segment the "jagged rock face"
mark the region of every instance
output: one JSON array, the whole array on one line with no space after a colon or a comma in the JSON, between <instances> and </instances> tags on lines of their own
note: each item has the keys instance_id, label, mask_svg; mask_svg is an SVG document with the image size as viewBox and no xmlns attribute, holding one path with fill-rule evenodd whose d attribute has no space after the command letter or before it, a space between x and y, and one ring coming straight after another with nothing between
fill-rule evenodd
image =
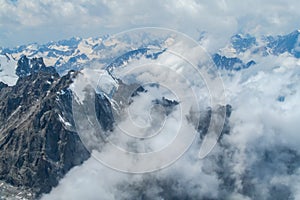
<instances>
[{"instance_id":1,"label":"jagged rock face","mask_svg":"<svg viewBox=\"0 0 300 200\"><path fill-rule=\"evenodd\" d=\"M90 156L89 152L85 148L78 135L75 131L72 113L72 99L71 92L68 88L77 73L73 72L69 72L66 76L60 77L53 69L45 66L42 59L37 58L29 59L24 55L18 62L17 71L19 78L15 86L9 86L0 82L0 174L0 179L14 186L20 186L25 187L25 191L30 190L37 198L40 194L49 192L51 188L57 185L59 180L73 167L80 164ZM95 105L96 117L104 131L112 131L115 121L111 104L105 96L95 93ZM201 140L205 136L212 113L226 109L226 118L224 128L221 135L229 133L230 128L228 124L228 120L232 108L228 105L222 106L216 110L209 108L205 112L204 119L200 119L199 124L195 124L195 127L200 133ZM155 105L163 107L167 116L180 102L167 99L164 97L151 102ZM129 86L123 85L120 90L120 96L126 94L132 97L142 92L148 92L143 88L135 85ZM169 184L174 184L175 180L158 180L158 183L164 191L169 191L165 197L175 199L174 192L170 189ZM180 199L194 198L194 197L183 194ZM132 87L138 89L132 93L128 93ZM122 100L122 97L116 99Z\"/></svg>"},{"instance_id":2,"label":"jagged rock face","mask_svg":"<svg viewBox=\"0 0 300 200\"><path fill-rule=\"evenodd\" d=\"M104 96L99 94L95 94L95 108L97 119L98 120L100 124L102 129L105 131L111 131L113 128L114 122L114 118L110 101Z\"/></svg>"},{"instance_id":3,"label":"jagged rock face","mask_svg":"<svg viewBox=\"0 0 300 200\"><path fill-rule=\"evenodd\" d=\"M210 107L209 107L205 110L202 113L201 111L199 122L196 126L197 126L197 129L200 134L200 138L202 139L207 135L213 112L222 116L225 112L225 119L222 131L220 135L219 140L221 139L224 134L230 134L230 130L229 119L231 115L232 110L232 106L228 104L225 106L219 106L218 108L214 110Z\"/></svg>"},{"instance_id":4,"label":"jagged rock face","mask_svg":"<svg viewBox=\"0 0 300 200\"><path fill-rule=\"evenodd\" d=\"M1 92L2 88L4 88L8 86L8 85L2 82L0 82L0 90Z\"/></svg>"},{"instance_id":5,"label":"jagged rock face","mask_svg":"<svg viewBox=\"0 0 300 200\"><path fill-rule=\"evenodd\" d=\"M234 49L238 52L244 52L248 49L252 47L257 44L256 38L250 35L240 36L242 35L238 34L231 37L231 42Z\"/></svg>"},{"instance_id":6,"label":"jagged rock face","mask_svg":"<svg viewBox=\"0 0 300 200\"><path fill-rule=\"evenodd\" d=\"M252 60L246 63L243 63L243 61L236 57L232 58L229 58L225 56L222 56L218 54L214 54L213 57L212 56L214 62L218 69L222 69L231 70L239 71L239 70L248 68L251 66L256 64L256 62Z\"/></svg>"},{"instance_id":7,"label":"jagged rock face","mask_svg":"<svg viewBox=\"0 0 300 200\"><path fill-rule=\"evenodd\" d=\"M36 72L33 70L29 76L21 76L14 87L1 84L0 105L0 179L4 180L9 183L16 186L24 186L31 189L34 194L38 195L50 191L52 187L57 185L60 178L72 167L80 164L89 157L89 153L82 144L78 135L74 130L74 123L72 119L72 103L71 92L67 89L72 82L72 78L76 73L72 72L61 78L57 73L53 73L43 70Z\"/></svg>"},{"instance_id":8,"label":"jagged rock face","mask_svg":"<svg viewBox=\"0 0 300 200\"><path fill-rule=\"evenodd\" d=\"M34 58L30 59L25 56L23 56L18 60L17 64L16 73L19 77L22 77L30 75L31 73L35 73L43 71L43 72L56 73L56 72L55 68L51 67L46 67L44 63L43 58Z\"/></svg>"}]
</instances>

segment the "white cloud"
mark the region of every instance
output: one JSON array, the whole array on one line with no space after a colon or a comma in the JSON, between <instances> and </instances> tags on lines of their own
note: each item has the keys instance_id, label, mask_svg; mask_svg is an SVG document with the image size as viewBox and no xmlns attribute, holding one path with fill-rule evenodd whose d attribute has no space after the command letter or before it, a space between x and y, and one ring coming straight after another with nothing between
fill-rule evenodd
<instances>
[{"instance_id":1,"label":"white cloud","mask_svg":"<svg viewBox=\"0 0 300 200\"><path fill-rule=\"evenodd\" d=\"M257 34L267 34L272 33L278 34L287 33L300 27L299 20L300 15L297 9L299 6L299 1L295 0L284 1L278 0L270 2L266 1L257 1L259 0L238 2L230 0L216 1L218 0L201 2L195 0L183 1L160 1L156 0L152 1L145 1L133 0L127 1L85 0L75 1L59 0L35 1L37 0L20 1L0 0L0 12L1 46L14 45L37 41L44 41L55 40L73 36L95 36L108 33L114 33L131 28L147 26L157 26L169 28L184 32L193 37L198 39L200 32L207 31L209 38L209 48L216 49L223 45L226 40L233 34L240 31L249 32Z\"/></svg>"},{"instance_id":2,"label":"white cloud","mask_svg":"<svg viewBox=\"0 0 300 200\"><path fill-rule=\"evenodd\" d=\"M229 102L234 108L230 119L231 131L230 135L225 135L221 141L205 159L201 160L197 159L199 148L196 142L183 157L169 167L154 173L136 175L121 173L105 167L92 158L87 161L81 166L72 169L60 183L58 187L54 188L50 194L45 195L43 199L96 199L100 197L104 199L135 199L143 194L146 199L172 198L163 195L172 195L183 198L188 194L190 198L241 199L276 199L295 198L299 197L300 166L299 133L300 126L298 122L300 115L299 103L300 93L299 60L289 55L283 54L279 56L270 55L263 57L253 55L257 64L247 69L228 75L226 70L222 74ZM169 62L174 66L179 61L172 59L165 53L157 60L161 62ZM139 58L137 66L151 62ZM116 156L112 158L122 163L120 156ZM278 101L278 96L284 96L284 102ZM167 127L168 131L172 131L171 127ZM180 45L181 50L185 49ZM171 79L173 84L175 79ZM146 97L141 101L146 101Z\"/></svg>"},{"instance_id":3,"label":"white cloud","mask_svg":"<svg viewBox=\"0 0 300 200\"><path fill-rule=\"evenodd\" d=\"M206 195L210 197L227 197L231 199L265 199L274 194L279 195L289 191L296 199L300 197L299 190L300 175L299 168L299 131L300 127L298 122L300 117L299 102L300 96L299 61L287 55L280 56L254 57L258 64L231 76L223 75L229 100L234 109L230 121L232 129L230 136L225 136L222 145L216 147L207 159L198 161L191 159L196 152L194 148L177 163L166 170L157 174L139 175L135 176L120 173L102 166L92 158L87 161L81 166L72 169L60 183L45 199L94 199L100 196L104 199L112 199L129 198L136 195L136 191L143 187L148 197L159 196L164 189L159 183L163 181L169 181L171 187L174 179L178 181L173 189L180 192L187 191L192 195ZM236 1L230 0L201 2L197 1L141 1L137 0L125 1L90 1L84 0L73 2L60 0L36 1L32 0L15 2L0 0L0 27L1 45L11 45L33 41L45 41L77 35L88 36L114 32L130 28L146 26L159 26L179 30L197 39L200 32L206 31L206 39L203 45L212 51L224 46L229 37L238 32L245 32L255 34L271 34L276 35L292 31L300 27L300 13L298 9L300 5L298 0L252 1ZM285 101L281 102L277 101L278 96L285 96ZM220 171L226 175L229 180L219 177ZM293 161L296 167L292 172L288 172L289 168L293 169ZM155 185L146 186L154 180ZM222 166L218 166L222 160Z\"/></svg>"}]
</instances>

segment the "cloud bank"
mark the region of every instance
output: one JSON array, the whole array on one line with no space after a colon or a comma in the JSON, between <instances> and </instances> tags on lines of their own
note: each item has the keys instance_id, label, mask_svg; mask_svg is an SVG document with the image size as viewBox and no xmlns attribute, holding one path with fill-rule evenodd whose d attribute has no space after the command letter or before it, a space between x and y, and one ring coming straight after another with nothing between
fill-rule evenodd
<instances>
[{"instance_id":1,"label":"cloud bank","mask_svg":"<svg viewBox=\"0 0 300 200\"><path fill-rule=\"evenodd\" d=\"M199 139L195 141L189 150L179 160L169 167L154 173L138 174L128 174L119 172L101 165L93 156L81 166L72 169L60 183L58 187L54 188L50 194L43 195L43 199L164 199L235 199L239 200L262 199L300 199L300 157L299 144L300 138L299 133L300 126L298 122L300 111L298 104L300 97L300 91L299 60L287 54L282 54L277 56L270 55L266 56L252 55L257 64L247 69L233 73L226 71L221 72L225 86L228 103L234 108L229 121L231 129L229 136L225 134L209 155L203 159L198 159ZM138 62L148 62L140 58Z\"/></svg>"},{"instance_id":2,"label":"cloud bank","mask_svg":"<svg viewBox=\"0 0 300 200\"><path fill-rule=\"evenodd\" d=\"M34 42L46 42L52 40L56 40L74 36L88 37L114 33L132 28L148 26L155 26L173 29L186 33L196 39L204 35L210 39L205 43L209 48L216 49L221 46L234 34L240 32L244 32L258 34L278 34L287 33L300 27L298 7L300 2L296 0L282 1L284 0L266 1L258 1L260 0L238 2L231 0L225 0L201 1L193 0L179 1L175 0L167 1L146 1L132 0L128 1L84 0L73 1L67 0L52 0L42 1L30 0L26 1L14 0L0 0L0 33L1 41L0 46L11 46Z\"/></svg>"}]
</instances>

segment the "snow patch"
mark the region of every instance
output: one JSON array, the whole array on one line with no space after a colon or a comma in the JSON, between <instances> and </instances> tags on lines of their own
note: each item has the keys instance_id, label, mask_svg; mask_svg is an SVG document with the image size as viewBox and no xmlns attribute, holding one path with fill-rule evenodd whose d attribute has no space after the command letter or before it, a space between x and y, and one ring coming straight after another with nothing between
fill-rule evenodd
<instances>
[{"instance_id":1,"label":"snow patch","mask_svg":"<svg viewBox=\"0 0 300 200\"><path fill-rule=\"evenodd\" d=\"M70 122L67 121L59 114L58 113L59 119L65 126L70 126L68 127L72 126Z\"/></svg>"},{"instance_id":2,"label":"snow patch","mask_svg":"<svg viewBox=\"0 0 300 200\"><path fill-rule=\"evenodd\" d=\"M18 77L15 72L17 66L17 62L13 59L13 57L9 55L0 55L0 81L10 86L11 86L15 85L18 79Z\"/></svg>"}]
</instances>

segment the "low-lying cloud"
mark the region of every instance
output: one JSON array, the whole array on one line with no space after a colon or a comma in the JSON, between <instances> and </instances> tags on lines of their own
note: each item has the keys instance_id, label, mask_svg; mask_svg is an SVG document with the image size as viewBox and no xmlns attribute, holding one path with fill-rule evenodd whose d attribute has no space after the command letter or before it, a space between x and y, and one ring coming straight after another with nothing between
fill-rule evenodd
<instances>
[{"instance_id":1,"label":"low-lying cloud","mask_svg":"<svg viewBox=\"0 0 300 200\"><path fill-rule=\"evenodd\" d=\"M300 153L299 149L300 137L298 133L300 128L298 121L300 117L299 98L300 100L299 60L286 54L276 56L271 55L263 57L253 55L257 64L247 69L233 73L226 71L221 72L225 87L228 102L233 109L229 122L231 129L229 135L223 135L219 142L205 159L198 159L200 137L197 138L187 152L171 166L156 172L141 174L128 174L117 171L100 164L96 158L92 157L82 165L74 168L61 180L59 186L53 189L50 194L43 195L43 199L181 199L286 199L300 199Z\"/></svg>"}]
</instances>

